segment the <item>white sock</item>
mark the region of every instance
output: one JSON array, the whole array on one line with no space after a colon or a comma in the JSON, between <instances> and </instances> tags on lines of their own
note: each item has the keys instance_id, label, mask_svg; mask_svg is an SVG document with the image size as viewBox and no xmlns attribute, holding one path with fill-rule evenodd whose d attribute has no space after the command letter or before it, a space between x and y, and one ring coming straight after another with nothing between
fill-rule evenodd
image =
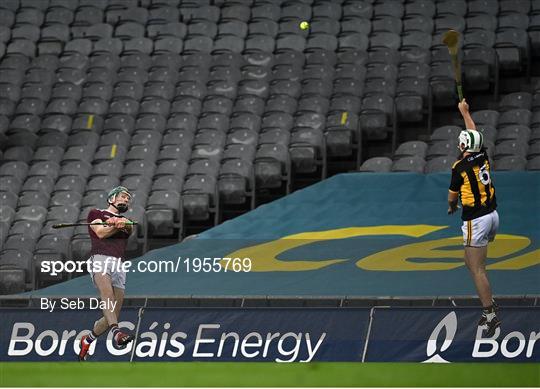
<instances>
[{"instance_id":1,"label":"white sock","mask_svg":"<svg viewBox=\"0 0 540 389\"><path fill-rule=\"evenodd\" d=\"M93 331L88 334L88 336L83 339L83 342L87 344L91 344L97 337L95 335Z\"/></svg>"},{"instance_id":2,"label":"white sock","mask_svg":"<svg viewBox=\"0 0 540 389\"><path fill-rule=\"evenodd\" d=\"M492 321L496 316L497 315L493 312L491 313L487 313L486 315L487 321Z\"/></svg>"},{"instance_id":3,"label":"white sock","mask_svg":"<svg viewBox=\"0 0 540 389\"><path fill-rule=\"evenodd\" d=\"M483 314L486 318L488 322L492 320L496 317L496 314L493 306L488 307L483 309Z\"/></svg>"}]
</instances>

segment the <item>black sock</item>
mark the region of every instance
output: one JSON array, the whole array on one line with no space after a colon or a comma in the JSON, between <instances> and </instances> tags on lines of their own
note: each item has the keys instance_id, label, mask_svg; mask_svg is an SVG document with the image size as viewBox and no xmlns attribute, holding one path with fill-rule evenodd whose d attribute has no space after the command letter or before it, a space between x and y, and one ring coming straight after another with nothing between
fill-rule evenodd
<instances>
[{"instance_id":1,"label":"black sock","mask_svg":"<svg viewBox=\"0 0 540 389\"><path fill-rule=\"evenodd\" d=\"M487 307L483 307L483 313L487 314L492 313L494 313L495 312L494 307L495 306L491 305Z\"/></svg>"}]
</instances>

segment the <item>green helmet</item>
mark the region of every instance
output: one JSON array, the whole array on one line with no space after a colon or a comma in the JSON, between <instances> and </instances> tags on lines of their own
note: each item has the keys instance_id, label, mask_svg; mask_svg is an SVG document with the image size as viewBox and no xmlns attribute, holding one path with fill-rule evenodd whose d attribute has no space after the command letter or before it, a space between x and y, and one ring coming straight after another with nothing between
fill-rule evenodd
<instances>
[{"instance_id":1,"label":"green helmet","mask_svg":"<svg viewBox=\"0 0 540 389\"><path fill-rule=\"evenodd\" d=\"M121 193L125 193L129 196L131 197L131 194L127 188L122 186L118 186L114 188L108 193L107 199L109 203L110 202L112 198Z\"/></svg>"}]
</instances>

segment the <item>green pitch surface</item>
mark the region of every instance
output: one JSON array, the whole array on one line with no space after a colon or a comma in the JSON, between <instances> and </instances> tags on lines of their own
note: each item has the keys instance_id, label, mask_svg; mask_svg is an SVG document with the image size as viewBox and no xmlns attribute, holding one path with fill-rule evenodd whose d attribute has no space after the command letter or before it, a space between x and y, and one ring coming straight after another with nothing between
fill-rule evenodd
<instances>
[{"instance_id":1,"label":"green pitch surface","mask_svg":"<svg viewBox=\"0 0 540 389\"><path fill-rule=\"evenodd\" d=\"M526 386L540 386L540 365L531 363L473 363L449 364L385 363L317 363L307 364L245 363L155 362L133 363L81 363L73 362L57 363L53 362L33 363L9 362L0 364L0 387L9 386L79 386L110 387L133 386L139 387L152 386L237 386L242 387L265 386L437 386L487 386L491 387Z\"/></svg>"}]
</instances>

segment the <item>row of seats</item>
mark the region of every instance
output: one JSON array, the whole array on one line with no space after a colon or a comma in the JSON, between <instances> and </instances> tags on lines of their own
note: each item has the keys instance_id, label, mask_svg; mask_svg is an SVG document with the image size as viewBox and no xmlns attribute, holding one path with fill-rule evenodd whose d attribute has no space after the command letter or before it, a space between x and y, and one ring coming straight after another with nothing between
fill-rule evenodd
<instances>
[{"instance_id":1,"label":"row of seats","mask_svg":"<svg viewBox=\"0 0 540 389\"><path fill-rule=\"evenodd\" d=\"M421 14L433 18L440 14L450 14L462 16L472 13L484 13L492 15L511 11L525 13L540 11L540 5L537 0L521 0L517 2L510 0L389 0L384 1L370 0L238 0L231 1L221 0L213 1L205 0L199 1L185 0L40 0L4 0L0 8L16 13L29 11L46 13L59 8L75 12L90 6L105 13L110 12L113 22L118 18L131 19L141 22L147 21L152 13L161 8L165 9L174 16L162 16L162 18L181 16L185 18L198 18L217 21L220 17L229 18L246 19L260 17L274 18L285 17L299 17L307 19L311 17L326 16L337 18L344 16L362 16L368 18L387 15L400 17L411 14ZM91 25L100 21L90 20Z\"/></svg>"},{"instance_id":2,"label":"row of seats","mask_svg":"<svg viewBox=\"0 0 540 389\"><path fill-rule=\"evenodd\" d=\"M499 102L498 110L483 110L477 111L472 114L473 119L477 125L477 129L482 132L488 155L494 162L494 169L499 171L518 170L540 170L540 106L538 102L539 95L534 96L527 92L517 92L503 96ZM430 173L450 170L459 153L457 141L461 128L457 126L450 125L437 128L433 132L428 143L421 141L409 141L398 146L391 159L387 157L377 157L364 161L359 171L374 172L405 171L421 173Z\"/></svg>"},{"instance_id":3,"label":"row of seats","mask_svg":"<svg viewBox=\"0 0 540 389\"><path fill-rule=\"evenodd\" d=\"M448 149L447 144L457 149L457 144L437 142L430 144L420 141L411 141L401 144L397 149L393 159L386 157L374 157L367 160L360 167L360 172L375 172L379 173L390 172L406 172L425 173L448 172L456 160L458 153ZM499 171L540 170L540 140L530 145L513 140L502 142L495 146L495 153L494 166L494 170ZM488 155L492 154L493 149L488 146ZM440 150L443 143L444 150Z\"/></svg>"},{"instance_id":4,"label":"row of seats","mask_svg":"<svg viewBox=\"0 0 540 389\"><path fill-rule=\"evenodd\" d=\"M70 138L71 147L67 147L66 153L62 156L62 149L45 145L37 149L35 155L31 146L15 146L6 150L4 160L17 161L4 166L6 172L25 171L21 161L27 160L33 163L27 186L18 186L26 191L35 189L37 185L43 185L44 179L36 176L54 176L61 167L49 162L56 158L57 162L66 163L70 161L83 162L94 162L96 166L94 182L90 179L87 191L102 197L104 190L117 182L120 175L128 177L143 172L153 173L155 169L155 162L177 159L185 163L186 179L192 175L205 175L204 180L208 183L208 177L212 177L210 189L205 192L210 195L215 194L216 180L222 166L217 163L210 163L212 155L221 157L225 128L212 128L219 131L201 131L197 133L181 131L170 135L166 142L175 142L173 138L182 135L175 143L161 143L161 133L164 121L160 116L147 116L140 119L137 125L133 126L133 122L123 120L123 131L129 131L135 127L136 130L127 149L128 143L125 138L121 141L121 131L107 137L109 143L102 143L101 152L94 153L100 143L94 131L75 131ZM274 176L280 179L283 166L287 167L287 149L289 137L278 130L263 133L261 137L265 141L259 142L258 157L265 158L263 151L269 152L268 157L274 152L272 158L282 162L282 168L274 170ZM248 148L250 132L241 131L230 136L231 143L227 143L228 157L215 161L223 162L230 159L245 160L250 164L256 156L254 147ZM279 114L266 116L265 120L276 120L280 127L287 116ZM139 210L144 209L150 188L140 196ZM82 116L83 129L92 120L99 123L99 117ZM240 166L236 173L244 173L244 178L248 178L250 167ZM193 151L179 152L179 146L194 146ZM147 205L160 205L164 199L156 195L155 201ZM57 142L61 137L54 133L49 136L49 141ZM197 129L202 130L209 126L215 126L217 122L212 124L210 118L210 122ZM240 128L250 121L250 116L239 116L245 123ZM86 202L86 207L96 206L95 195L93 201ZM50 182L46 187L48 193L55 182ZM178 194L173 202L178 211ZM240 143L233 136L244 135ZM112 121L126 117L113 117L106 120ZM28 134L24 133L24 142L28 142ZM304 132L304 134L313 136L313 132ZM108 164L108 160L114 160L114 165ZM343 120L343 114L335 120ZM140 184L139 179L131 185ZM95 127L102 131L102 125ZM241 144L236 148L231 146L235 144ZM511 113L521 113L514 109ZM79 215L84 220L84 212ZM186 168L189 162L191 170ZM112 175L111 170L118 172ZM195 184L201 184L199 179ZM81 168L79 163L76 168ZM235 165L229 165L230 169ZM178 176L175 183L179 181ZM43 137L42 141L48 138Z\"/></svg>"},{"instance_id":5,"label":"row of seats","mask_svg":"<svg viewBox=\"0 0 540 389\"><path fill-rule=\"evenodd\" d=\"M74 17L73 26L89 30L75 32L53 17L41 31L38 26L46 20L35 15L45 6L35 7L25 4L17 13L18 19L6 9L4 32L0 34L5 43L12 39L7 52L24 53L30 57L36 54L35 40L41 39L43 49L38 54L59 54L63 51L77 51L89 54L92 50L119 53L123 50L147 53L165 51L169 52L227 50L236 52L253 49L272 51L282 49L301 51L308 49L324 49L332 51L347 48L365 49L386 48L394 49L414 47L433 49L442 47L441 34L451 27L464 33L465 61L479 61L490 67L490 74L494 74L493 67L500 65L503 69L518 70L527 65L529 41L526 30L530 30L533 50L539 45L536 41L538 26L536 4L525 1L519 7L509 6L506 2L490 1L469 4L464 1L443 2L421 1L403 3L399 1L389 2L349 1L343 3L322 1L318 2L287 1L282 3L257 2L250 4L224 3L222 8L211 6L194 7L192 3L186 4L187 14L183 16L175 6L164 3L151 4L150 12L144 8L133 8L133 3L107 5L110 14L105 15L99 5L82 4L79 11L89 19ZM71 8L56 3L50 10L54 12L72 12ZM303 20L311 20L309 28L299 28ZM147 20L153 12L164 17Z\"/></svg>"},{"instance_id":6,"label":"row of seats","mask_svg":"<svg viewBox=\"0 0 540 389\"><path fill-rule=\"evenodd\" d=\"M41 32L38 27L27 25L13 29L11 39L8 30L0 35L5 42L0 41L0 54L22 53L30 57L45 54L60 54L64 52L76 52L86 55L103 52L116 54L138 52L147 54L168 52L173 53L187 53L195 51L210 52L214 50L230 51L240 53L246 50L261 50L269 52L287 49L299 51L314 49L323 49L331 51L350 49L364 50L382 48L397 50L415 48L430 50L440 49L443 61L448 61L442 42L442 35L445 30L437 30L433 33L419 30L400 32L390 31L392 27L382 27L368 34L363 29L369 30L372 26L363 27L363 19L358 19L334 28L319 28L322 32L312 32L312 28L300 29L302 20L287 21L278 25L291 25L280 29L292 32L279 32L276 23L276 35L258 32L247 34L248 25L237 25L230 21L220 24L221 31L214 23L214 28L201 22L189 24L201 32L189 34L190 28L177 23L170 23L148 31L135 32L129 23L119 25L114 32L110 29L100 27L81 37L72 37L67 26L53 26L44 28ZM489 31L477 26L464 31L462 42L466 61L479 61L493 68L498 65L504 70L519 72L528 63L530 55L530 39L533 47L533 54L537 55L538 42L521 27L502 27L495 31ZM317 25L314 21L314 27L317 31ZM226 33L217 32L231 30ZM401 29L400 23L397 30Z\"/></svg>"}]
</instances>

